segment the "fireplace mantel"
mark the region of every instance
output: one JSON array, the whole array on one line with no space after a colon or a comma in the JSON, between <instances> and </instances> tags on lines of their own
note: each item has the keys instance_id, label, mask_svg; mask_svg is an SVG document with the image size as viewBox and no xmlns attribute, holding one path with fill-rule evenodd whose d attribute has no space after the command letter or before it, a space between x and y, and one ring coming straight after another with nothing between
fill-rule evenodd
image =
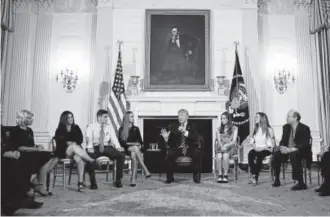
<instances>
[{"instance_id":1,"label":"fireplace mantel","mask_svg":"<svg viewBox=\"0 0 330 217\"><path fill-rule=\"evenodd\" d=\"M136 96L132 96L128 97L128 102L129 100L131 106L131 110L135 113L137 118L143 116L176 116L178 110L183 108L188 110L191 116L209 116L217 117L221 115L221 113L225 111L225 104L228 99L228 96L221 95L217 95L213 93L205 92L207 93L191 92L187 93L175 92L165 92L160 94L154 93L150 93L142 95Z\"/></svg>"}]
</instances>

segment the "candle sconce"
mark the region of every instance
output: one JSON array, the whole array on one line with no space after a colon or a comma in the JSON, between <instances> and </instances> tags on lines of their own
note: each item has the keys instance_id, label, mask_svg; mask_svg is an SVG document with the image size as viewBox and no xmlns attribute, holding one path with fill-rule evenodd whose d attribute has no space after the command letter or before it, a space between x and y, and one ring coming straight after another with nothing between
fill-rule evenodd
<instances>
[{"instance_id":1,"label":"candle sconce","mask_svg":"<svg viewBox=\"0 0 330 217\"><path fill-rule=\"evenodd\" d=\"M295 78L292 72L292 70L288 69L275 69L274 72L274 81L275 87L278 93L282 94L287 90L288 86L288 84L295 83Z\"/></svg>"},{"instance_id":2,"label":"candle sconce","mask_svg":"<svg viewBox=\"0 0 330 217\"><path fill-rule=\"evenodd\" d=\"M69 69L64 69L66 70L61 70L61 72L57 74L55 78L57 83L58 83L62 84L63 90L64 88L66 92L71 93L75 88L78 80L77 71L77 69L75 73L74 71Z\"/></svg>"}]
</instances>

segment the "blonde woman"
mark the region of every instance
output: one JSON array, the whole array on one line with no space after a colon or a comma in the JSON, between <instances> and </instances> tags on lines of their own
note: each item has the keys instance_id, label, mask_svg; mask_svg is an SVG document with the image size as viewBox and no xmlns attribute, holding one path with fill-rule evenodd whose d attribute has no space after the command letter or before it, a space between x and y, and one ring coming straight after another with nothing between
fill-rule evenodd
<instances>
[{"instance_id":1,"label":"blonde woman","mask_svg":"<svg viewBox=\"0 0 330 217\"><path fill-rule=\"evenodd\" d=\"M31 126L33 122L33 113L27 110L23 110L19 112L18 111L16 119L17 125L13 130L11 135L9 139L9 143L12 148L16 150L20 151L21 155L20 159L26 176L31 176L31 174L38 174L31 182L34 188L36 193L38 193L42 196L52 195L48 192L47 192L44 186L46 174L55 166L54 159L50 159L51 155L50 152L45 151L43 147L35 144L34 139L34 135L32 129L28 126Z\"/></svg>"},{"instance_id":2,"label":"blonde woman","mask_svg":"<svg viewBox=\"0 0 330 217\"><path fill-rule=\"evenodd\" d=\"M119 141L121 145L125 150L125 154L132 157L132 170L131 187L135 187L136 185L135 180L136 182L136 177L137 163L141 163L140 164L145 173L147 178L151 177L151 175L144 163L143 160L142 154L140 150L141 147L143 143L139 128L138 127L134 125L134 115L131 111L127 111L123 118L122 126L120 127L119 132Z\"/></svg>"},{"instance_id":3,"label":"blonde woman","mask_svg":"<svg viewBox=\"0 0 330 217\"><path fill-rule=\"evenodd\" d=\"M248 163L251 171L252 177L250 181L253 185L257 185L259 173L261 169L263 160L265 157L271 155L273 147L275 146L275 139L273 130L270 125L266 114L262 112L257 112L255 119L255 125L253 133L250 141L250 145L254 148L248 153Z\"/></svg>"}]
</instances>

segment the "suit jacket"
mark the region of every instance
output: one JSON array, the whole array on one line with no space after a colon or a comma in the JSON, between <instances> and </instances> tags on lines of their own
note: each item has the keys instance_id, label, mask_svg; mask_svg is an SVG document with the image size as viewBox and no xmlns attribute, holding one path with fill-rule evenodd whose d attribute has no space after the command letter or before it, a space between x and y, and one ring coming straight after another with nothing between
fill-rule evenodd
<instances>
[{"instance_id":1,"label":"suit jacket","mask_svg":"<svg viewBox=\"0 0 330 217\"><path fill-rule=\"evenodd\" d=\"M305 150L311 151L311 146L310 142L311 136L310 128L306 125L301 123L298 123L294 137L294 140L296 147L297 148L302 151ZM280 143L281 146L288 146L290 134L292 128L290 124L285 124L283 127L283 132L282 137Z\"/></svg>"},{"instance_id":2,"label":"suit jacket","mask_svg":"<svg viewBox=\"0 0 330 217\"><path fill-rule=\"evenodd\" d=\"M170 132L169 138L167 143L169 147L176 148L177 148L180 146L181 138L181 132L177 129L181 126L179 125L181 124L178 123L170 125L169 129L171 133ZM186 128L187 132L188 130L188 135L186 139L186 144L187 144L189 148L193 148L198 147L199 142L200 143L199 139L200 140L199 134L197 132L195 125L193 125L188 122Z\"/></svg>"}]
</instances>

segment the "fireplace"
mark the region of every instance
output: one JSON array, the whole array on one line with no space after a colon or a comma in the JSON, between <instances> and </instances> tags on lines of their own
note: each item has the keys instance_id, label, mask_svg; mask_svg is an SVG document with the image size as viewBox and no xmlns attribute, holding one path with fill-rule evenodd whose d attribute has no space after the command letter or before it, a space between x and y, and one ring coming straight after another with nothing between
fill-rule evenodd
<instances>
[{"instance_id":1,"label":"fireplace","mask_svg":"<svg viewBox=\"0 0 330 217\"><path fill-rule=\"evenodd\" d=\"M172 123L177 123L177 117L169 117L159 116L161 117L147 118L143 118L143 134L145 151L145 161L146 165L150 170L152 172L164 172L164 161L165 153L163 153L151 150L152 148L150 144L157 143L159 144L162 139L160 132L162 128L166 128ZM212 149L213 151L212 142L212 118L198 117L191 117L188 122L194 124L197 128L198 133L203 136L204 140L204 150L202 158L202 173L208 173L212 172ZM191 168L183 167L178 167L176 171L179 172L191 172Z\"/></svg>"}]
</instances>

